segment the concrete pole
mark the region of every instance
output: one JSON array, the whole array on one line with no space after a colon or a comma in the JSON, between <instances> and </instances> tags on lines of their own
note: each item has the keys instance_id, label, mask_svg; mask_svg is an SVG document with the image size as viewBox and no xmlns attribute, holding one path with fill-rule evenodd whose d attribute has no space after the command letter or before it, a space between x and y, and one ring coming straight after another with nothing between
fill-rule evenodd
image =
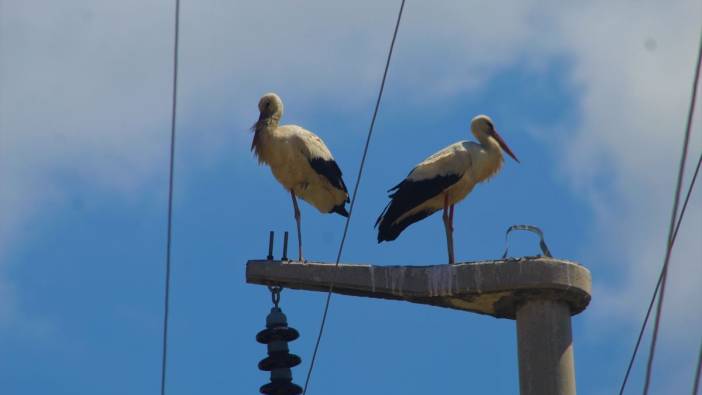
<instances>
[{"instance_id":1,"label":"concrete pole","mask_svg":"<svg viewBox=\"0 0 702 395\"><path fill-rule=\"evenodd\" d=\"M518 307L516 315L518 348L520 391L520 395L576 395L571 322L571 313L569 305L561 301L545 299L532 299L526 301Z\"/></svg>"},{"instance_id":2,"label":"concrete pole","mask_svg":"<svg viewBox=\"0 0 702 395\"><path fill-rule=\"evenodd\" d=\"M571 326L571 315L578 314L586 308L591 298L591 274L586 268L571 261L541 257L524 257L526 258L427 266L383 266L317 263L313 262L248 261L246 271L246 279L248 283L280 286L288 288L327 292L333 282L333 292L348 295L400 300L490 315L499 318L517 319L520 389L521 395L576 395Z\"/></svg>"}]
</instances>

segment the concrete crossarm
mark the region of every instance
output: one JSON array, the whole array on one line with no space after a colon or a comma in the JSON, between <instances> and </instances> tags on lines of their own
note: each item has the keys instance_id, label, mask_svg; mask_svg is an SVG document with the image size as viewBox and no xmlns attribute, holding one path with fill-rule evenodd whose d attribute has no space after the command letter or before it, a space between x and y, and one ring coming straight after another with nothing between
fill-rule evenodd
<instances>
[{"instance_id":1,"label":"concrete crossarm","mask_svg":"<svg viewBox=\"0 0 702 395\"><path fill-rule=\"evenodd\" d=\"M564 301L570 306L571 315L578 314L586 308L591 298L591 276L589 270L575 262L543 257L524 257L526 258L461 263L453 265L411 266L382 266L341 264L337 267L327 263L286 261L252 260L247 263L246 279L249 284L277 285L288 288L316 291L327 291L335 277L333 292L341 294L399 300L469 311L501 318L515 319L517 306L529 299L546 299Z\"/></svg>"}]
</instances>

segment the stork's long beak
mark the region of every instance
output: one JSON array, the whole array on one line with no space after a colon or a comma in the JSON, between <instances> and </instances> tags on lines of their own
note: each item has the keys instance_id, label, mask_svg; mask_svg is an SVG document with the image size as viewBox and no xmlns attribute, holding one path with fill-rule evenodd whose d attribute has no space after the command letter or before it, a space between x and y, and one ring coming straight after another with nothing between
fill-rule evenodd
<instances>
[{"instance_id":1,"label":"stork's long beak","mask_svg":"<svg viewBox=\"0 0 702 395\"><path fill-rule=\"evenodd\" d=\"M510 156L518 163L520 163L520 162L511 150L503 139L496 130L493 130L494 133L493 136L497 141L503 150Z\"/></svg>"}]
</instances>

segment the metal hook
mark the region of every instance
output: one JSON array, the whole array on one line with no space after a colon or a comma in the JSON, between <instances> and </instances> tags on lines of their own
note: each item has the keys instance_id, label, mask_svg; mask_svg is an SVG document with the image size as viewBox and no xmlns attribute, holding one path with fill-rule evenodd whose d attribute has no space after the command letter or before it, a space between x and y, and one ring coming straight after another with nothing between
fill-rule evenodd
<instances>
[{"instance_id":1,"label":"metal hook","mask_svg":"<svg viewBox=\"0 0 702 395\"><path fill-rule=\"evenodd\" d=\"M282 291L282 287L278 286L268 286L269 291L271 292L272 302L277 309L279 304L280 299L280 295Z\"/></svg>"},{"instance_id":2,"label":"metal hook","mask_svg":"<svg viewBox=\"0 0 702 395\"><path fill-rule=\"evenodd\" d=\"M534 233L540 237L540 241L539 245L542 252L544 256L551 258L552 256L550 251L546 245L543 232L538 227L531 225L511 225L507 230L505 236L505 242L506 246L505 251L502 257L503 260L507 257L509 245L508 240L508 235L514 230L525 230Z\"/></svg>"}]
</instances>

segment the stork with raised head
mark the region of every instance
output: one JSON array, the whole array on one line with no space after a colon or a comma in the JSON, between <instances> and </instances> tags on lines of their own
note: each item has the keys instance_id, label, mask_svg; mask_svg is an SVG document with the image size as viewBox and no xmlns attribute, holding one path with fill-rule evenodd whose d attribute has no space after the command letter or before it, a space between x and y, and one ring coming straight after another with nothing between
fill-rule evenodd
<instances>
[{"instance_id":1,"label":"stork with raised head","mask_svg":"<svg viewBox=\"0 0 702 395\"><path fill-rule=\"evenodd\" d=\"M443 219L447 241L449 263L454 264L453 235L453 227L454 205L466 197L477 183L487 180L499 171L503 162L502 149L517 162L519 161L496 130L491 119L485 115L478 115L471 121L471 131L479 143L468 141L457 142L435 153L416 166L404 180L389 190L391 200L380 215L375 224L378 228L378 242L395 240L403 230L413 223L423 219L443 208Z\"/></svg>"},{"instance_id":2,"label":"stork with raised head","mask_svg":"<svg viewBox=\"0 0 702 395\"><path fill-rule=\"evenodd\" d=\"M304 260L303 255L301 229L301 216L296 197L302 198L323 213L336 213L348 218L345 205L349 200L348 192L342 177L342 173L325 143L315 134L297 125L279 125L283 112L283 103L279 96L274 93L268 93L260 98L258 105L260 113L259 119L252 128L254 134L251 149L257 157L259 164L264 163L268 164L274 176L291 195L298 236L298 256L300 261Z\"/></svg>"}]
</instances>

